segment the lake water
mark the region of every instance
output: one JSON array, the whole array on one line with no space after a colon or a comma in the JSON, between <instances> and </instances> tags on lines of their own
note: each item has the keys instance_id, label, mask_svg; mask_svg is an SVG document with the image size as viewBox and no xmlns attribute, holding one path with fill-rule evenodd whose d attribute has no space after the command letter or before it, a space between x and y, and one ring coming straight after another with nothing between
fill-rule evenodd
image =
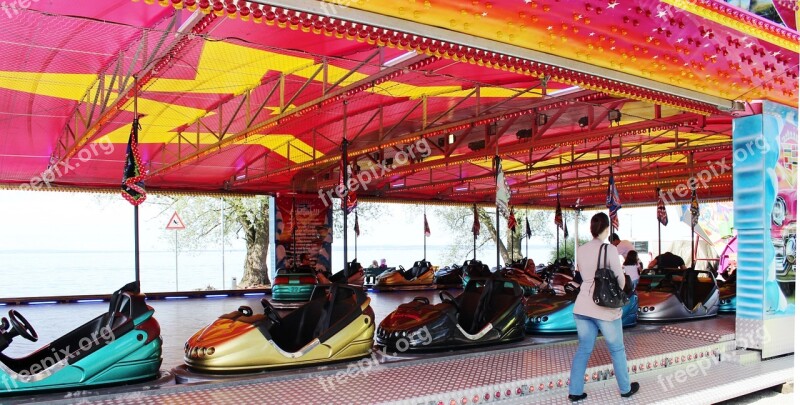
<instances>
[{"instance_id":1,"label":"lake water","mask_svg":"<svg viewBox=\"0 0 800 405\"><path fill-rule=\"evenodd\" d=\"M134 280L134 259L132 251L42 251L0 251L0 267L2 274L0 285L0 298L66 295L107 294ZM222 251L208 251L181 252L178 258L178 278L176 287L175 251L141 251L140 256L141 281L143 292L155 292L204 289L210 286L217 290L223 287L230 288L233 277L242 279L245 250L226 250L224 257L224 275ZM359 260L366 268L372 260L386 259L389 266L404 265L407 269L415 261L423 258L422 246L368 246L359 246ZM428 260L434 265L445 266L453 263L441 263L442 258L447 257L448 246L428 246L427 253ZM531 243L530 254L538 263L548 257L549 247ZM493 267L495 260L495 246L485 246L478 252L478 258ZM334 246L333 257L334 268L340 269L343 261L341 246ZM350 253L351 261L354 253L351 246Z\"/></svg>"}]
</instances>

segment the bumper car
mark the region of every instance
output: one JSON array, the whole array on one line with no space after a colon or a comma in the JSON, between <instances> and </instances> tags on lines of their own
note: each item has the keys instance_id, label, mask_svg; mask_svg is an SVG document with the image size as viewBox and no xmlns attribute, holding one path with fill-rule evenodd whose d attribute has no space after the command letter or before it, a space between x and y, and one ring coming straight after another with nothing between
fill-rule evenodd
<instances>
[{"instance_id":1,"label":"bumper car","mask_svg":"<svg viewBox=\"0 0 800 405\"><path fill-rule=\"evenodd\" d=\"M429 287L433 285L434 279L434 271L430 263L424 259L414 263L412 267L407 270L400 266L394 270L386 271L381 274L377 277L373 288L380 290L402 289L412 287Z\"/></svg>"},{"instance_id":2,"label":"bumper car","mask_svg":"<svg viewBox=\"0 0 800 405\"><path fill-rule=\"evenodd\" d=\"M360 263L354 260L348 264L348 269L340 271L327 278L330 283L345 284L363 286L365 279L365 273L363 268Z\"/></svg>"},{"instance_id":3,"label":"bumper car","mask_svg":"<svg viewBox=\"0 0 800 405\"><path fill-rule=\"evenodd\" d=\"M521 258L521 259L514 261L512 261L508 267L513 268L519 269L520 270L524 270L527 264L527 258Z\"/></svg>"},{"instance_id":4,"label":"bumper car","mask_svg":"<svg viewBox=\"0 0 800 405\"><path fill-rule=\"evenodd\" d=\"M465 261L463 265L461 266L463 270L463 274L462 282L465 289L467 285L472 278L489 278L493 274L487 265L478 260L472 259L474 260Z\"/></svg>"},{"instance_id":5,"label":"bumper car","mask_svg":"<svg viewBox=\"0 0 800 405\"><path fill-rule=\"evenodd\" d=\"M184 362L190 369L202 372L251 371L280 367L316 364L364 357L371 352L375 327L374 314L370 306L370 300L360 288L334 284L329 288L318 288L309 302L281 318L266 298L262 300L263 314L255 314L251 308L243 306L236 311L220 316L216 321L197 332L185 344Z\"/></svg>"},{"instance_id":6,"label":"bumper car","mask_svg":"<svg viewBox=\"0 0 800 405\"><path fill-rule=\"evenodd\" d=\"M389 272L397 270L395 267L371 267L364 270L364 285L371 286L375 284L378 276L383 273L388 271Z\"/></svg>"},{"instance_id":7,"label":"bumper car","mask_svg":"<svg viewBox=\"0 0 800 405\"><path fill-rule=\"evenodd\" d=\"M735 282L726 282L718 284L719 292L719 302L720 300L719 309L719 313L731 313L736 312L736 286Z\"/></svg>"},{"instance_id":8,"label":"bumper car","mask_svg":"<svg viewBox=\"0 0 800 405\"><path fill-rule=\"evenodd\" d=\"M380 323L376 336L376 343L389 349L398 351L413 350L448 349L514 341L524 338L524 310L522 301L523 291L515 281L496 276L488 279L472 279L460 295L455 297L445 290L440 292L441 303L431 304L427 298L418 297L410 302L401 305Z\"/></svg>"},{"instance_id":9,"label":"bumper car","mask_svg":"<svg viewBox=\"0 0 800 405\"><path fill-rule=\"evenodd\" d=\"M140 293L135 283L130 283L114 293L110 301L109 310L81 326L24 357L16 358L2 354L16 336L35 342L39 339L38 335L29 322L16 310L9 311L9 317L0 319L0 372L2 379L0 394L10 394L84 388L98 386L115 385L142 381L158 377L162 359L162 341L160 337L160 325L153 316L154 310L145 303L145 296Z\"/></svg>"},{"instance_id":10,"label":"bumper car","mask_svg":"<svg viewBox=\"0 0 800 405\"><path fill-rule=\"evenodd\" d=\"M456 285L460 287L462 283L463 274L464 272L463 267L456 264L452 264L454 265L444 267L436 271L434 275L434 284L441 285Z\"/></svg>"},{"instance_id":11,"label":"bumper car","mask_svg":"<svg viewBox=\"0 0 800 405\"><path fill-rule=\"evenodd\" d=\"M738 251L738 245L737 238L735 235L728 243L723 250L718 266L720 270L716 278L719 291L720 302L719 313L732 313L736 311L736 278L737 274L736 267L736 259Z\"/></svg>"},{"instance_id":12,"label":"bumper car","mask_svg":"<svg viewBox=\"0 0 800 405\"><path fill-rule=\"evenodd\" d=\"M558 294L554 289L543 289L536 294L526 299L526 313L525 332L533 334L560 333L572 333L577 331L573 313L574 305L578 295L580 288L574 281L565 286L563 294ZM638 296L631 286L630 277L626 276L627 285L625 290L629 297L629 303L622 308L622 321L623 327L629 327L637 325Z\"/></svg>"},{"instance_id":13,"label":"bumper car","mask_svg":"<svg viewBox=\"0 0 800 405\"><path fill-rule=\"evenodd\" d=\"M545 282L538 276L530 274L516 267L507 267L502 269L498 272L502 277L513 280L518 283L523 290L525 296L527 296L535 294L542 288L546 286Z\"/></svg>"},{"instance_id":14,"label":"bumper car","mask_svg":"<svg viewBox=\"0 0 800 405\"><path fill-rule=\"evenodd\" d=\"M284 268L278 270L275 279L272 283L272 299L275 301L308 301L319 281L313 268L309 266L299 266L294 269L288 269Z\"/></svg>"},{"instance_id":15,"label":"bumper car","mask_svg":"<svg viewBox=\"0 0 800 405\"><path fill-rule=\"evenodd\" d=\"M712 272L705 270L693 270L689 269L667 273L657 286L639 290L639 321L670 321L705 318L716 316L719 310L720 302L720 295L715 278Z\"/></svg>"},{"instance_id":16,"label":"bumper car","mask_svg":"<svg viewBox=\"0 0 800 405\"><path fill-rule=\"evenodd\" d=\"M541 270L538 274L541 279L546 283L552 286L565 286L573 280L575 276L575 268L572 260L565 258L561 258L554 263L544 267Z\"/></svg>"},{"instance_id":17,"label":"bumper car","mask_svg":"<svg viewBox=\"0 0 800 405\"><path fill-rule=\"evenodd\" d=\"M640 276L639 282L637 286L637 290L642 291L648 291L658 286L660 282L664 279L666 274L678 272L682 272L683 270L679 268L649 268L643 270Z\"/></svg>"}]
</instances>

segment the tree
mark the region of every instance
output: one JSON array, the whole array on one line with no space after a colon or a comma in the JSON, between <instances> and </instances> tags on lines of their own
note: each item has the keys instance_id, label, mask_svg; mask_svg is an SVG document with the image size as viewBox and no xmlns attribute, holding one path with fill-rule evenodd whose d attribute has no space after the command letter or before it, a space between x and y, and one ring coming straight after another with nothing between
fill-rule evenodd
<instances>
[{"instance_id":1,"label":"tree","mask_svg":"<svg viewBox=\"0 0 800 405\"><path fill-rule=\"evenodd\" d=\"M528 209L514 210L517 221L516 230L513 234L513 244L511 237L512 233L507 230L507 219L501 216L500 221L501 236L499 241L501 257L504 263L511 263L511 251L508 246L513 246L513 258L518 259L523 257L523 242L525 235L525 218L527 217L531 227L532 237L540 237L546 240L554 240L554 210ZM473 218L472 208L468 206L464 207L445 207L441 206L436 208L437 215L443 219L453 237L453 241L449 248L448 255L445 261L458 263L466 259L471 259L473 254L471 229ZM477 244L478 249L489 243L495 246L498 242L496 235L496 218L495 209L478 207L478 213L481 229ZM564 210L565 219L568 224L575 220L576 211ZM584 220L582 212L579 219Z\"/></svg>"},{"instance_id":2,"label":"tree","mask_svg":"<svg viewBox=\"0 0 800 405\"><path fill-rule=\"evenodd\" d=\"M243 267L243 274L238 285L242 288L265 284L267 280L268 268L267 261L269 241L269 219L268 196L214 198L210 197L194 197L159 195L152 199L152 204L163 206L162 213L174 210L179 212L185 223L192 224L178 234L179 246L185 250L192 250L213 244L228 243L232 237L244 239L246 247L246 257ZM174 240L169 237L169 242L174 244Z\"/></svg>"},{"instance_id":3,"label":"tree","mask_svg":"<svg viewBox=\"0 0 800 405\"><path fill-rule=\"evenodd\" d=\"M386 204L370 202L359 201L356 209L359 216L359 222L362 223L369 221L386 221L388 214ZM335 199L332 205L333 215L333 230L335 235L341 235L343 228L343 212L341 208L341 199ZM355 214L352 213L348 215L348 230L352 231L355 223Z\"/></svg>"},{"instance_id":4,"label":"tree","mask_svg":"<svg viewBox=\"0 0 800 405\"><path fill-rule=\"evenodd\" d=\"M446 262L452 261L457 263L466 259L471 259L473 255L473 237L471 232L473 217L472 207L448 207L440 206L435 208L436 214L443 219L450 233L453 237L453 241L449 248L448 255ZM522 258L522 242L524 235L526 214L531 225L532 235L536 236L549 237L551 234L547 227L547 212L539 210L521 210L514 213L517 219L517 228L513 235L513 245L511 239L512 233L507 230L507 219L501 216L500 221L501 236L499 241L501 257L504 263L511 263L511 251L508 246L513 246L514 259ZM478 249L489 243L494 245L498 243L496 232L496 219L495 210L478 207L478 214L481 230L476 244Z\"/></svg>"},{"instance_id":5,"label":"tree","mask_svg":"<svg viewBox=\"0 0 800 405\"><path fill-rule=\"evenodd\" d=\"M239 284L240 288L267 283L268 268L267 261L269 241L269 212L268 199L262 196L255 198L226 198L225 200L229 207L230 216L235 217L243 234L246 244L246 258L243 267L243 275Z\"/></svg>"},{"instance_id":6,"label":"tree","mask_svg":"<svg viewBox=\"0 0 800 405\"><path fill-rule=\"evenodd\" d=\"M550 263L554 263L558 258L564 257L568 258L574 262L575 258L574 251L574 239L570 238L566 240L566 243L564 243L562 238L562 243L560 244L558 254L557 253L555 247L553 249L550 254ZM580 237L578 240L578 244L579 246L589 241L589 239Z\"/></svg>"}]
</instances>

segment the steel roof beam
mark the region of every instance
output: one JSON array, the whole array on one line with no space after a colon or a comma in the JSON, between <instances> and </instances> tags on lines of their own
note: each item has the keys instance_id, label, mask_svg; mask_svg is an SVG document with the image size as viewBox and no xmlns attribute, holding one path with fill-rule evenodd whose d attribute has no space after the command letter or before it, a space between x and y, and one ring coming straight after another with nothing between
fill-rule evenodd
<instances>
[{"instance_id":1,"label":"steel roof beam","mask_svg":"<svg viewBox=\"0 0 800 405\"><path fill-rule=\"evenodd\" d=\"M119 51L119 57L99 74L97 80L86 92L67 121L63 131L56 143L49 162L49 167L54 167L62 162L67 161L85 145L91 141L103 128L113 120L142 88L159 73L160 63L167 64L171 53L180 49L191 39L187 33L195 33L195 27L205 26L217 17L211 16L193 18L194 23L178 28L179 14L174 12L170 17L166 27L162 29L155 48L148 53L147 48L148 34L154 27L142 28L137 47L129 62L124 61L129 58L125 53L127 49ZM170 35L175 35L175 39L162 54L161 51ZM141 60L141 69L137 72L133 71ZM141 80L131 80L135 73ZM81 111L82 107L87 109L85 116ZM111 101L112 94L117 94L117 98ZM112 65L114 70L108 74ZM197 16L203 16L199 10Z\"/></svg>"},{"instance_id":2,"label":"steel roof beam","mask_svg":"<svg viewBox=\"0 0 800 405\"><path fill-rule=\"evenodd\" d=\"M441 125L410 133L394 139L377 142L370 146L353 150L349 155L354 156L363 155L401 144L406 144L444 134L457 128L465 129L478 123L501 120L516 114L526 114L532 112L534 108L541 108L571 101L600 93L587 90L582 90L574 93L565 94L539 101L530 106L510 112L496 113L467 119ZM242 185L256 181L264 180L273 175L322 165L335 164L339 158L338 153L332 153L313 162L300 163L257 176L238 181L234 186Z\"/></svg>"},{"instance_id":3,"label":"steel roof beam","mask_svg":"<svg viewBox=\"0 0 800 405\"><path fill-rule=\"evenodd\" d=\"M707 149L732 148L729 142L689 147L684 147L680 150L672 152L668 151L661 151L649 152L634 156L626 157L608 157L577 162L558 163L554 164L536 167L506 171L505 176L512 176L518 174L528 174L541 172L547 170L551 170L565 168L570 168L576 166L582 167L589 166L600 166L607 165L624 160L637 159L641 157L657 156L665 154L680 154L694 151L701 152ZM493 178L495 174L489 174L471 177L468 181L473 181ZM467 179L459 181L447 181L452 185L462 184ZM392 190L392 192L404 191L406 188ZM425 186L415 186L419 188Z\"/></svg>"},{"instance_id":4,"label":"steel roof beam","mask_svg":"<svg viewBox=\"0 0 800 405\"><path fill-rule=\"evenodd\" d=\"M178 169L192 162L198 161L219 153L225 148L252 135L261 135L279 125L285 125L293 120L300 119L307 113L321 108L325 105L348 97L366 90L373 86L376 81L388 80L400 72L410 69L414 66L424 66L425 62L436 58L421 55L385 70L378 72L339 89L330 91L319 97L304 103L291 110L276 115L242 130L183 158L150 171L147 176L148 178L159 177Z\"/></svg>"}]
</instances>

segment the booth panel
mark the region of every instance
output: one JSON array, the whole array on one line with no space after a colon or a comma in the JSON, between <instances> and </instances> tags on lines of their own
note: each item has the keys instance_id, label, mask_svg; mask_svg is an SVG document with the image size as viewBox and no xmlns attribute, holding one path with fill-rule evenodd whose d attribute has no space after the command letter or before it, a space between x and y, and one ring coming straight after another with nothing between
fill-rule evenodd
<instances>
[{"instance_id":1,"label":"booth panel","mask_svg":"<svg viewBox=\"0 0 800 405\"><path fill-rule=\"evenodd\" d=\"M733 128L734 206L739 248L737 286L737 346L761 350L764 358L793 352L794 328L794 316L797 165L797 110L771 102L764 102L762 114L735 119Z\"/></svg>"}]
</instances>

